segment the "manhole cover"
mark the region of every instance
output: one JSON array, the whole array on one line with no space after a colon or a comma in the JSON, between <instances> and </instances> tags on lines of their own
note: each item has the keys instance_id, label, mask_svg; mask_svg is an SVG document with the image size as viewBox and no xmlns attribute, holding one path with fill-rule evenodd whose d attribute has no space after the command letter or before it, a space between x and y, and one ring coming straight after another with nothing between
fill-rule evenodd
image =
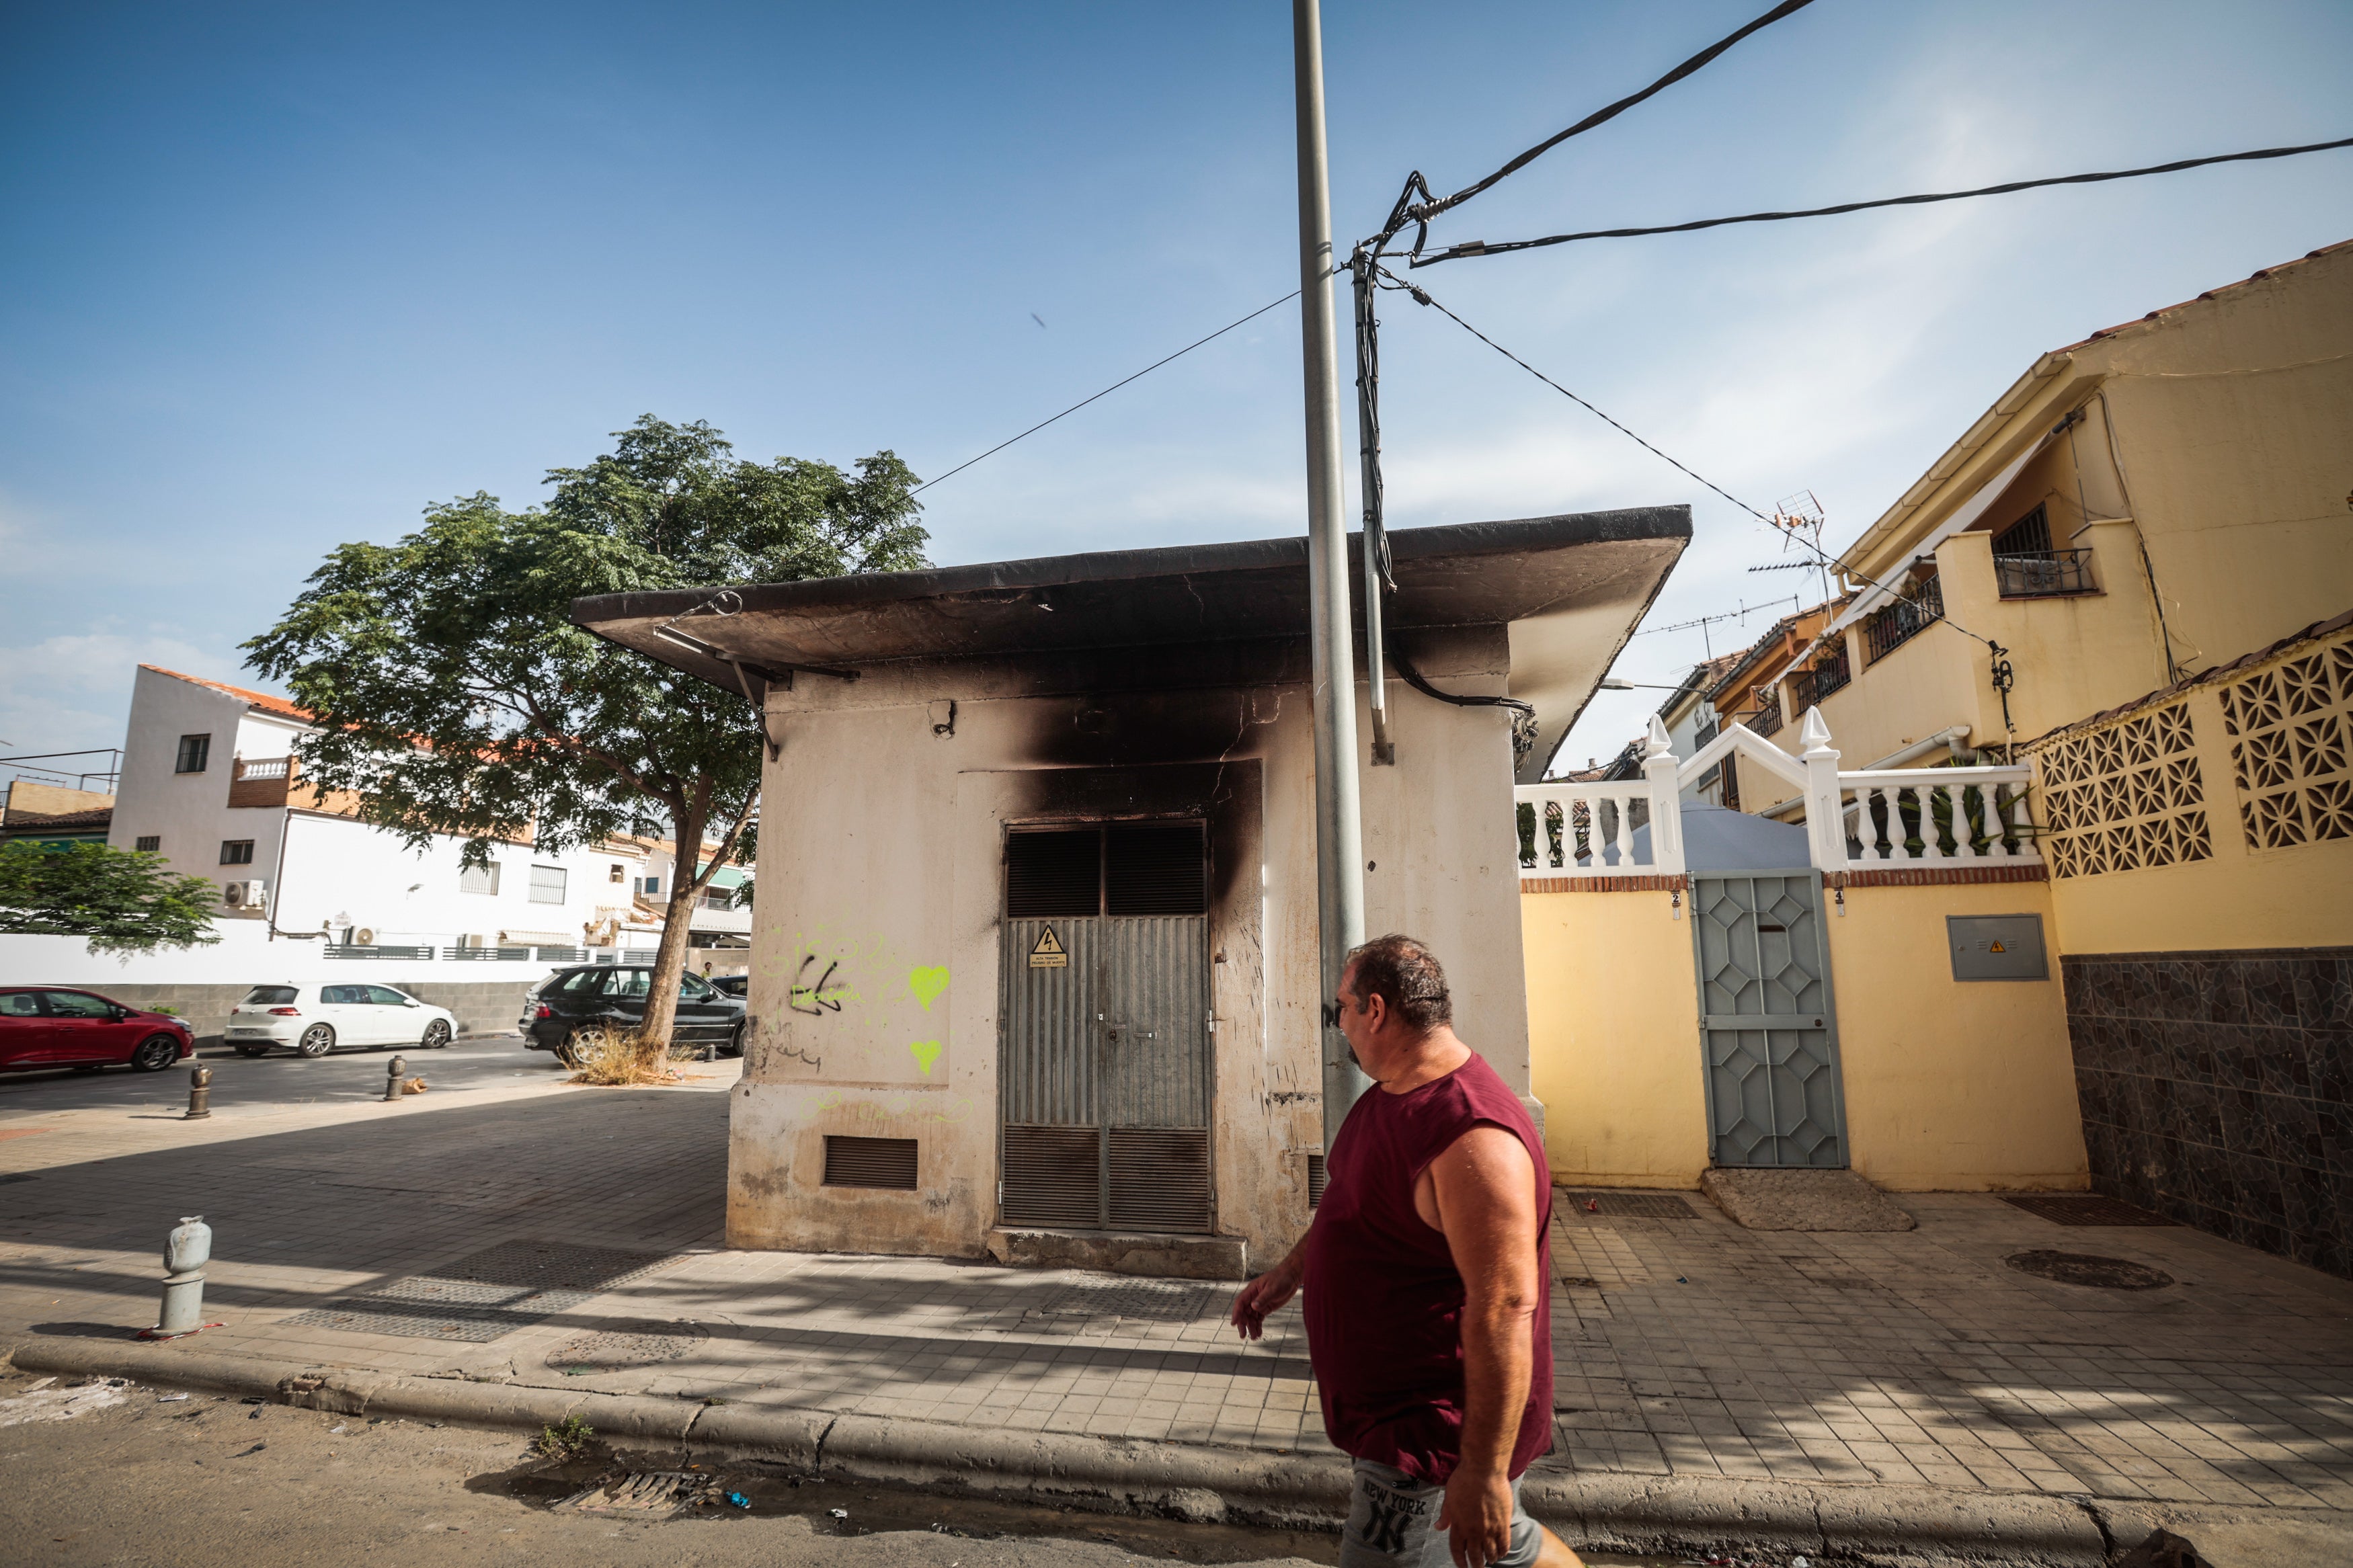
<instances>
[{"instance_id":1,"label":"manhole cover","mask_svg":"<svg viewBox=\"0 0 2353 1568\"><path fill-rule=\"evenodd\" d=\"M1614 1191L1577 1191L1561 1188L1558 1199L1577 1214L1610 1216L1668 1219L1691 1219L1698 1217L1684 1198L1670 1194Z\"/></svg>"},{"instance_id":2,"label":"manhole cover","mask_svg":"<svg viewBox=\"0 0 2353 1568\"><path fill-rule=\"evenodd\" d=\"M2158 1215L2105 1195L2093 1194L2023 1194L2000 1195L2005 1203L2056 1224L2070 1226L2168 1226L2175 1223Z\"/></svg>"},{"instance_id":3,"label":"manhole cover","mask_svg":"<svg viewBox=\"0 0 2353 1568\"><path fill-rule=\"evenodd\" d=\"M548 1353L543 1362L548 1368L565 1373L597 1373L648 1367L678 1360L701 1347L708 1339L707 1332L692 1324L646 1324L627 1330L602 1331L579 1336Z\"/></svg>"},{"instance_id":4,"label":"manhole cover","mask_svg":"<svg viewBox=\"0 0 2353 1568\"><path fill-rule=\"evenodd\" d=\"M2153 1289L2174 1285L2174 1279L2162 1271L2124 1259L2047 1250L2031 1250L2010 1255L2004 1259L2007 1267L2039 1278L2079 1286L2133 1290Z\"/></svg>"},{"instance_id":5,"label":"manhole cover","mask_svg":"<svg viewBox=\"0 0 2353 1568\"><path fill-rule=\"evenodd\" d=\"M1151 1280L1131 1282L1074 1285L1059 1291L1031 1311L1033 1316L1061 1318L1116 1318L1159 1322L1189 1322L1204 1316L1229 1293L1223 1287Z\"/></svg>"}]
</instances>

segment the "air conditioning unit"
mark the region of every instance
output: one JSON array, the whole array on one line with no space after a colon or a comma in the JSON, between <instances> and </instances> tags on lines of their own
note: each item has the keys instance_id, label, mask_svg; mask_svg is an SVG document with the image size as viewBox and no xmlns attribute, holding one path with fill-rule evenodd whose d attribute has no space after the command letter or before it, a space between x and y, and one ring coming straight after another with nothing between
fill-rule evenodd
<instances>
[{"instance_id":1,"label":"air conditioning unit","mask_svg":"<svg viewBox=\"0 0 2353 1568\"><path fill-rule=\"evenodd\" d=\"M353 944L362 946L374 946L377 940L377 933L373 928L356 927L352 931Z\"/></svg>"},{"instance_id":2,"label":"air conditioning unit","mask_svg":"<svg viewBox=\"0 0 2353 1568\"><path fill-rule=\"evenodd\" d=\"M255 879L225 883L223 887L223 900L226 907L260 911L267 910L269 899L267 880Z\"/></svg>"}]
</instances>

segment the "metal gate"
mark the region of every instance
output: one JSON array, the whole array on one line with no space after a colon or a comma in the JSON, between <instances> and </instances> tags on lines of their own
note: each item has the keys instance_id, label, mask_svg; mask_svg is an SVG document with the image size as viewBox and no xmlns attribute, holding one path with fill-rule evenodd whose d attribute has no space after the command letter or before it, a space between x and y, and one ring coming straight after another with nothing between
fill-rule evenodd
<instances>
[{"instance_id":1,"label":"metal gate","mask_svg":"<svg viewBox=\"0 0 2353 1568\"><path fill-rule=\"evenodd\" d=\"M1834 1008L1817 871L1807 869L1722 875L1692 874L1692 910L1713 1164L1741 1167L1844 1167L1848 1164Z\"/></svg>"},{"instance_id":2,"label":"metal gate","mask_svg":"<svg viewBox=\"0 0 2353 1568\"><path fill-rule=\"evenodd\" d=\"M1203 1233L1210 1229L1208 932L1206 916L1007 919L1002 953L1003 1045L1000 1059L1002 1212L1006 1222L1071 1228Z\"/></svg>"}]
</instances>

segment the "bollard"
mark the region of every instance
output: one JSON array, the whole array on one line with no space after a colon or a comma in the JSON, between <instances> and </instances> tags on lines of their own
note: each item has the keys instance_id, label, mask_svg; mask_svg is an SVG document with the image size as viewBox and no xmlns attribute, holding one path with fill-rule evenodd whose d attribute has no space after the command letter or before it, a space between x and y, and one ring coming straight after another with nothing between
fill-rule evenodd
<instances>
[{"instance_id":1,"label":"bollard","mask_svg":"<svg viewBox=\"0 0 2353 1568\"><path fill-rule=\"evenodd\" d=\"M404 1058L395 1056L387 1066L387 1082L383 1100L387 1103L400 1099L402 1080L406 1066Z\"/></svg>"},{"instance_id":2,"label":"bollard","mask_svg":"<svg viewBox=\"0 0 2353 1568\"><path fill-rule=\"evenodd\" d=\"M206 1119L209 1117L209 1090L212 1074L209 1066L199 1065L191 1070L189 1102L183 1120Z\"/></svg>"},{"instance_id":3,"label":"bollard","mask_svg":"<svg viewBox=\"0 0 2353 1568\"><path fill-rule=\"evenodd\" d=\"M195 1332L202 1327L204 1268L209 1259L212 1232L200 1216L184 1216L180 1226L170 1234L163 1258L166 1270L160 1322L147 1337L158 1339L177 1337Z\"/></svg>"}]
</instances>

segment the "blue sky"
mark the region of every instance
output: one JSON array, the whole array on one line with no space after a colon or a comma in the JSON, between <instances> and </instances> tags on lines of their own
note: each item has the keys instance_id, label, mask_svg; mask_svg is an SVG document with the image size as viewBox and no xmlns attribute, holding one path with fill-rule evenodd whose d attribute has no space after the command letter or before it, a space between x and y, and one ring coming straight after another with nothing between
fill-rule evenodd
<instances>
[{"instance_id":1,"label":"blue sky","mask_svg":"<svg viewBox=\"0 0 2353 1568\"><path fill-rule=\"evenodd\" d=\"M16 752L118 743L137 660L242 680L236 644L269 625L332 544L406 531L427 502L483 489L520 506L640 413L712 420L747 455L851 459L887 446L928 477L1291 288L1295 263L1288 6L1198 2L1189 5L16 5L0 14L0 734ZM1868 524L2041 351L2353 234L2353 152L2126 184L1697 236L1598 243L1426 270L1420 279L1472 321L1736 495L1761 505L1811 489L1839 544ZM1659 98L1556 153L1447 220L1448 239L1644 223L2096 169L2348 134L2340 67L2353 53L2353 8L2334 3L1820 1ZM940 563L1302 531L1304 525L1296 307L1263 319L925 494ZM1451 190L1737 26L1762 2L1327 5L1335 226L1344 239L1377 227L1409 168ZM1759 527L1430 313L1391 303L1383 344L1391 520L1409 525L1691 500L1699 537L1651 617L1662 625L1792 590ZM1561 761L1614 751L1657 693L1599 698ZM1666 681L1702 652L1697 632L1639 638L1617 673Z\"/></svg>"}]
</instances>

